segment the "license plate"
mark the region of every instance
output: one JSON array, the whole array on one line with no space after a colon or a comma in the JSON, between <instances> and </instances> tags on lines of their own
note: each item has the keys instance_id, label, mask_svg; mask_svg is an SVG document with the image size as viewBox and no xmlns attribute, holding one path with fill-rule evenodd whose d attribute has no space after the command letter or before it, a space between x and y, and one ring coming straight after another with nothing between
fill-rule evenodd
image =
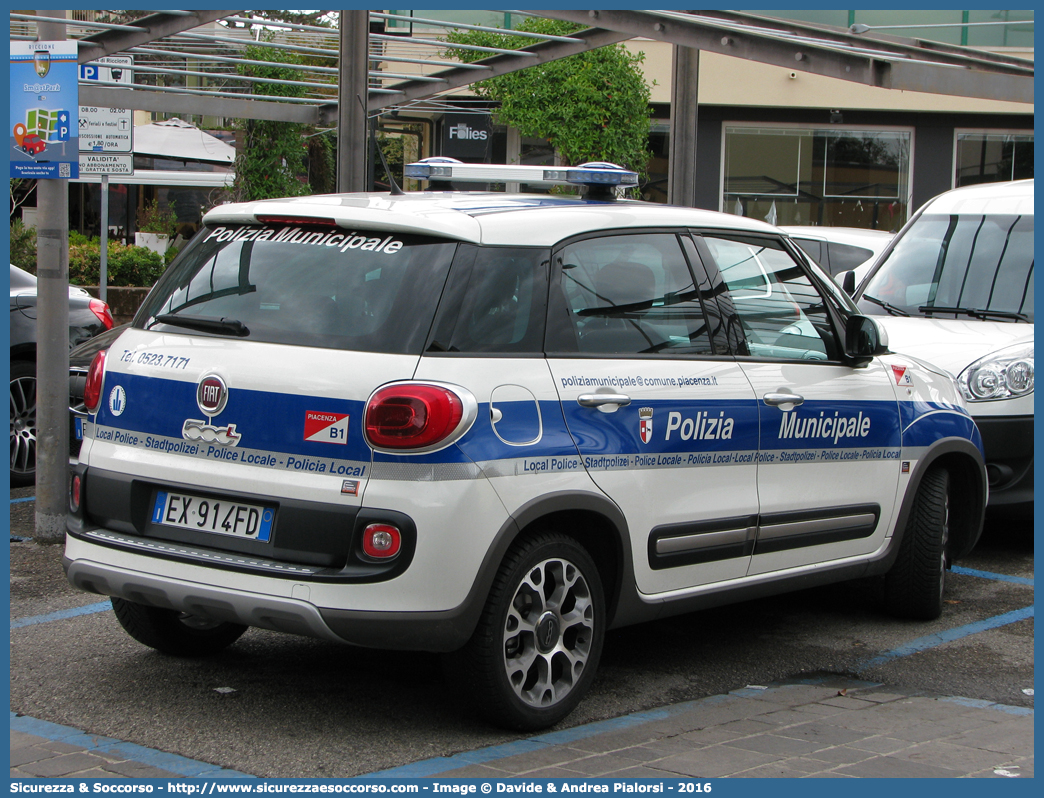
<instances>
[{"instance_id":1,"label":"license plate","mask_svg":"<svg viewBox=\"0 0 1044 798\"><path fill-rule=\"evenodd\" d=\"M274 514L272 508L209 498L159 491L156 498L152 519L155 524L220 534L246 539L269 541Z\"/></svg>"},{"instance_id":2,"label":"license plate","mask_svg":"<svg viewBox=\"0 0 1044 798\"><path fill-rule=\"evenodd\" d=\"M75 419L75 439L79 441L83 441L83 419L77 416Z\"/></svg>"}]
</instances>

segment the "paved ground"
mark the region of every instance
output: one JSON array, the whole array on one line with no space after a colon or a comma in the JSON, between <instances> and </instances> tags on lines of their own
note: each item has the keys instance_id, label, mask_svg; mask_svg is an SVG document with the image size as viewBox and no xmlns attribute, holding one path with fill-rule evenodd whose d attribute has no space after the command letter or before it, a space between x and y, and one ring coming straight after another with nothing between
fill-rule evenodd
<instances>
[{"instance_id":1,"label":"paved ground","mask_svg":"<svg viewBox=\"0 0 1044 798\"><path fill-rule=\"evenodd\" d=\"M748 687L725 694L532 737L503 745L427 760L365 776L405 778L698 778L936 778L940 777L1027 778L1033 776L1033 710L978 700L896 692L881 684L829 677L807 681ZM251 778L245 774L107 738L88 735L70 728L11 714L11 777L140 778Z\"/></svg>"},{"instance_id":2,"label":"paved ground","mask_svg":"<svg viewBox=\"0 0 1044 798\"><path fill-rule=\"evenodd\" d=\"M952 571L943 618L931 623L900 623L877 612L869 584L821 588L611 632L595 687L570 719L570 727L526 738L482 725L456 704L453 682L441 676L435 657L356 650L254 629L227 654L204 662L175 661L144 650L121 631L104 599L74 591L61 576L60 547L35 545L33 535L32 488L11 492L11 709L11 769L11 777L151 778L164 779L378 777L416 778L615 777L656 778L793 777L1033 776L1033 530L995 524L970 558Z\"/></svg>"}]
</instances>

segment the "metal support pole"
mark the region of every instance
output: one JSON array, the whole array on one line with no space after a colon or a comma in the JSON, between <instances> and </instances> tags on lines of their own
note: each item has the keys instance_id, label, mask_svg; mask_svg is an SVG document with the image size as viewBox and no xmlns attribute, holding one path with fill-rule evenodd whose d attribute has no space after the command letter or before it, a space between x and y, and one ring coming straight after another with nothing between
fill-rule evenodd
<instances>
[{"instance_id":1,"label":"metal support pole","mask_svg":"<svg viewBox=\"0 0 1044 798\"><path fill-rule=\"evenodd\" d=\"M42 179L38 181L37 270L38 313L37 320L36 466L35 537L39 542L60 542L65 538L69 447L68 372L69 333L68 284L68 238L69 214L68 181L63 179ZM46 17L64 17L65 11L39 11L38 38L42 41L57 41L66 39L65 25L45 21Z\"/></svg>"},{"instance_id":2,"label":"metal support pole","mask_svg":"<svg viewBox=\"0 0 1044 798\"><path fill-rule=\"evenodd\" d=\"M699 50L675 44L672 49L672 85L671 122L668 173L668 203L681 206L694 207L696 196L696 168Z\"/></svg>"},{"instance_id":3,"label":"metal support pole","mask_svg":"<svg viewBox=\"0 0 1044 798\"><path fill-rule=\"evenodd\" d=\"M340 13L340 45L339 78L337 158L337 192L354 192L366 190L366 150L367 134L366 113L368 98L368 60L369 14L364 10L349 11L344 9Z\"/></svg>"},{"instance_id":4,"label":"metal support pole","mask_svg":"<svg viewBox=\"0 0 1044 798\"><path fill-rule=\"evenodd\" d=\"M100 263L99 286L99 298L103 301L107 301L107 257L109 202L109 175L102 173L101 178L100 221L101 226L100 237Z\"/></svg>"}]
</instances>

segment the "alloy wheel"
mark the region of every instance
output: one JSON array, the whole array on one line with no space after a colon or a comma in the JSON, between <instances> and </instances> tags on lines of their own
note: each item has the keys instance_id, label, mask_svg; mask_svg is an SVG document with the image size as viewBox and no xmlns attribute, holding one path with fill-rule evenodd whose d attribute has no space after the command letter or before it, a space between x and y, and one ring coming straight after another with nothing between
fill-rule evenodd
<instances>
[{"instance_id":1,"label":"alloy wheel","mask_svg":"<svg viewBox=\"0 0 1044 798\"><path fill-rule=\"evenodd\" d=\"M517 696L526 704L535 708L554 706L563 700L578 682L590 657L596 622L590 588L581 570L566 559L555 558L542 561L528 571L516 589L505 620L503 639L504 665L509 683Z\"/></svg>"}]
</instances>

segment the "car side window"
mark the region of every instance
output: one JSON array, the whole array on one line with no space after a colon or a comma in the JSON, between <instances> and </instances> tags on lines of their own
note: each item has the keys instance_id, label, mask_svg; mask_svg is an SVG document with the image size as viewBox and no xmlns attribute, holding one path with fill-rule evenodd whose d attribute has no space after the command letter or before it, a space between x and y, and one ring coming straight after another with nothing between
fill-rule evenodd
<instances>
[{"instance_id":1,"label":"car side window","mask_svg":"<svg viewBox=\"0 0 1044 798\"><path fill-rule=\"evenodd\" d=\"M702 241L721 275L743 334L748 354L755 357L819 361L834 360L839 357L840 349L822 296L819 290L779 241L769 238L740 237L732 238L703 235Z\"/></svg>"},{"instance_id":2,"label":"car side window","mask_svg":"<svg viewBox=\"0 0 1044 798\"><path fill-rule=\"evenodd\" d=\"M556 351L576 351L583 354L714 354L705 313L689 267L676 235L667 233L609 236L586 239L567 245L553 257L559 280L551 298L558 323L550 325L549 349Z\"/></svg>"}]
</instances>

